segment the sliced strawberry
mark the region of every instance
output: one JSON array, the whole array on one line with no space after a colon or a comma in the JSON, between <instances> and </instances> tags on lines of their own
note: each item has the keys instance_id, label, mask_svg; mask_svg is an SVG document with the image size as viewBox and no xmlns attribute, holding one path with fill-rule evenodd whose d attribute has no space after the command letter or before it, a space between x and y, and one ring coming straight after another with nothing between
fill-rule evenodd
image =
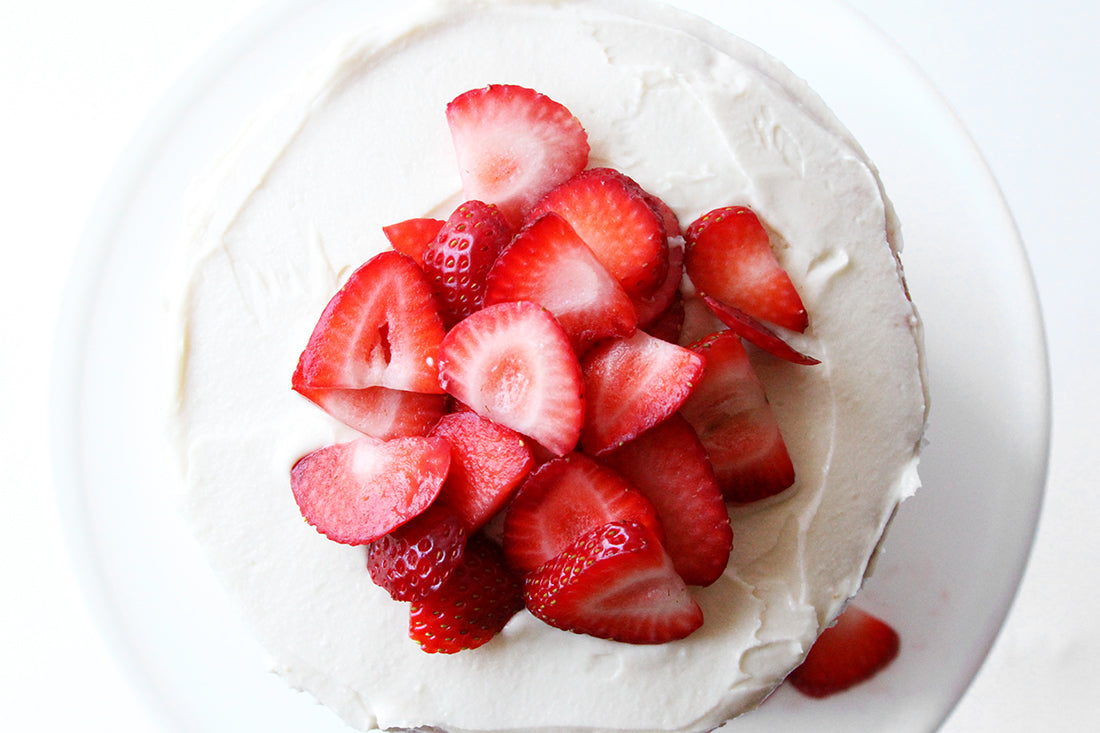
<instances>
[{"instance_id":1,"label":"sliced strawberry","mask_svg":"<svg viewBox=\"0 0 1100 733\"><path fill-rule=\"evenodd\" d=\"M821 698L843 691L874 676L897 657L900 647L900 638L896 631L883 620L857 607L849 605L832 626L824 631L811 648L803 663L790 674L788 679L797 690L811 697Z\"/></svg>"},{"instance_id":2,"label":"sliced strawberry","mask_svg":"<svg viewBox=\"0 0 1100 733\"><path fill-rule=\"evenodd\" d=\"M537 91L514 85L492 85L462 93L447 106L446 114L458 162L465 197L498 205L512 225L518 227L533 204L549 190L584 169L588 162L589 146L587 135L581 124L566 107Z\"/></svg>"},{"instance_id":3,"label":"sliced strawberry","mask_svg":"<svg viewBox=\"0 0 1100 733\"><path fill-rule=\"evenodd\" d=\"M677 238L681 238L683 234L678 217L672 208L663 200L655 195L639 187L642 192L644 197L650 206L660 218L665 231L666 236L670 239Z\"/></svg>"},{"instance_id":4,"label":"sliced strawberry","mask_svg":"<svg viewBox=\"0 0 1100 733\"><path fill-rule=\"evenodd\" d=\"M503 544L510 566L524 572L529 572L556 556L585 532L612 521L621 520L636 521L649 527L659 536L661 530L653 506L645 497L613 470L580 453L573 454L549 461L534 471L523 484L505 514Z\"/></svg>"},{"instance_id":5,"label":"sliced strawberry","mask_svg":"<svg viewBox=\"0 0 1100 733\"><path fill-rule=\"evenodd\" d=\"M721 576L729 561L733 535L726 506L704 448L690 424L678 414L674 416L606 455L602 459L648 498L654 507L664 532L663 544L672 559L677 571L687 584L705 586L711 584Z\"/></svg>"},{"instance_id":6,"label":"sliced strawberry","mask_svg":"<svg viewBox=\"0 0 1100 733\"><path fill-rule=\"evenodd\" d=\"M724 325L715 315L706 304L702 297L685 290L682 297L684 310L684 318L679 339L677 343L683 346L689 347L715 333L725 329Z\"/></svg>"},{"instance_id":7,"label":"sliced strawberry","mask_svg":"<svg viewBox=\"0 0 1100 733\"><path fill-rule=\"evenodd\" d=\"M451 461L449 474L438 500L448 505L463 521L466 527L472 531L477 530L502 509L523 480L535 465L529 441L517 432L489 420L470 410L445 415L432 429L431 435L445 439L451 445Z\"/></svg>"},{"instance_id":8,"label":"sliced strawberry","mask_svg":"<svg viewBox=\"0 0 1100 733\"><path fill-rule=\"evenodd\" d=\"M435 239L445 222L439 219L429 218L413 218L382 227L383 232L394 249L413 258L419 265L423 265L423 254L429 243Z\"/></svg>"},{"instance_id":9,"label":"sliced strawberry","mask_svg":"<svg viewBox=\"0 0 1100 733\"><path fill-rule=\"evenodd\" d=\"M679 296L684 272L684 248L680 246L670 246L668 253L667 275L663 283L648 297L635 299L634 303L637 312L639 327L647 331L672 305Z\"/></svg>"},{"instance_id":10,"label":"sliced strawberry","mask_svg":"<svg viewBox=\"0 0 1100 733\"><path fill-rule=\"evenodd\" d=\"M624 443L666 419L680 408L703 372L703 359L692 351L639 331L629 338L605 341L597 345L586 354L581 365L584 376L586 409L581 441L584 450L591 455L599 455Z\"/></svg>"},{"instance_id":11,"label":"sliced strawberry","mask_svg":"<svg viewBox=\"0 0 1100 733\"><path fill-rule=\"evenodd\" d=\"M740 503L758 500L778 493L792 484L795 477L794 468L762 384L753 369L740 338L731 331L722 331L692 346L706 358L706 368L695 390L682 407L681 413L691 423L707 451L720 486L727 500Z\"/></svg>"},{"instance_id":12,"label":"sliced strawberry","mask_svg":"<svg viewBox=\"0 0 1100 733\"><path fill-rule=\"evenodd\" d=\"M458 206L440 230L435 239L426 246L423 257L423 268L441 302L441 314L448 327L480 308L483 300L486 276L498 256L512 238L512 229L498 208L473 199Z\"/></svg>"},{"instance_id":13,"label":"sliced strawberry","mask_svg":"<svg viewBox=\"0 0 1100 733\"><path fill-rule=\"evenodd\" d=\"M800 332L805 330L808 324L806 310L788 275L781 267L771 247L769 235L753 211L745 207L735 206L717 209L704 215L689 226L687 233L686 269L697 290L738 308L761 320Z\"/></svg>"},{"instance_id":14,"label":"sliced strawberry","mask_svg":"<svg viewBox=\"0 0 1100 733\"><path fill-rule=\"evenodd\" d=\"M313 388L303 383L299 366L292 379L292 388L313 402L335 419L365 434L380 440L387 440L398 437L425 435L443 415L446 409L446 395L410 392L380 387L370 387L362 389L331 389Z\"/></svg>"},{"instance_id":15,"label":"sliced strawberry","mask_svg":"<svg viewBox=\"0 0 1100 733\"><path fill-rule=\"evenodd\" d=\"M601 338L627 336L633 333L637 318L630 298L566 221L552 212L539 218L522 230L496 262L487 280L485 304L523 300L536 302L551 312L568 335L577 353L582 353L593 343Z\"/></svg>"},{"instance_id":16,"label":"sliced strawberry","mask_svg":"<svg viewBox=\"0 0 1100 733\"><path fill-rule=\"evenodd\" d=\"M388 591L393 599L401 601L418 600L439 589L460 563L469 534L463 521L447 506L436 501L423 512L404 524L370 543L367 548L367 566L372 580L378 585Z\"/></svg>"},{"instance_id":17,"label":"sliced strawberry","mask_svg":"<svg viewBox=\"0 0 1100 733\"><path fill-rule=\"evenodd\" d=\"M409 636L418 643L423 651L431 653L452 653L481 646L491 640L524 605L522 581L506 567L499 546L479 535L475 535L469 540L461 562L443 585L435 592L410 604Z\"/></svg>"},{"instance_id":18,"label":"sliced strawberry","mask_svg":"<svg viewBox=\"0 0 1100 733\"><path fill-rule=\"evenodd\" d=\"M721 302L709 296L704 295L703 300L711 311L731 330L742 338L776 357L801 365L819 365L820 360L797 351L759 321L738 308Z\"/></svg>"},{"instance_id":19,"label":"sliced strawberry","mask_svg":"<svg viewBox=\"0 0 1100 733\"><path fill-rule=\"evenodd\" d=\"M684 638L702 625L704 615L657 539L647 527L635 522L613 522L589 531L563 552L528 576L525 582L526 605L533 615L558 628L628 643L657 644Z\"/></svg>"},{"instance_id":20,"label":"sliced strawberry","mask_svg":"<svg viewBox=\"0 0 1100 733\"><path fill-rule=\"evenodd\" d=\"M584 413L583 387L579 364L566 335L550 313L536 304L520 301L489 306L469 316L447 333L439 352L440 381L446 391L484 417L530 437L557 455L568 453L577 442Z\"/></svg>"},{"instance_id":21,"label":"sliced strawberry","mask_svg":"<svg viewBox=\"0 0 1100 733\"><path fill-rule=\"evenodd\" d=\"M678 292L671 305L657 319L644 329L650 335L670 343L680 344L685 326L686 317L685 302L682 296Z\"/></svg>"},{"instance_id":22,"label":"sliced strawberry","mask_svg":"<svg viewBox=\"0 0 1100 733\"><path fill-rule=\"evenodd\" d=\"M304 518L319 531L334 541L349 544L366 544L393 530L424 511L440 491L449 466L450 449L446 441L436 438L411 437L382 442L369 438L323 447L301 458L291 469L291 488Z\"/></svg>"},{"instance_id":23,"label":"sliced strawberry","mask_svg":"<svg viewBox=\"0 0 1100 733\"><path fill-rule=\"evenodd\" d=\"M632 298L648 297L665 279L668 263L667 240L662 222L636 183L622 173L608 168L593 168L584 171L552 190L537 203L528 217L529 221L549 212L556 212L565 219Z\"/></svg>"},{"instance_id":24,"label":"sliced strawberry","mask_svg":"<svg viewBox=\"0 0 1100 733\"><path fill-rule=\"evenodd\" d=\"M437 355L444 330L432 290L422 271L411 258L398 252L388 251L379 254L357 269L326 306L301 356L298 367L301 383L313 388L356 389L378 386L423 393L442 393L438 380Z\"/></svg>"}]
</instances>

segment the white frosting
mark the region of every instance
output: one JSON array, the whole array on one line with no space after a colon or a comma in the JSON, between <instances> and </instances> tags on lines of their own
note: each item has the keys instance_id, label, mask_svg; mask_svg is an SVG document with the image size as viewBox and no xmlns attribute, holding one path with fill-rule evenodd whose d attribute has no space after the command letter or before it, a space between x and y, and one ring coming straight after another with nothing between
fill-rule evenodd
<instances>
[{"instance_id":1,"label":"white frosting","mask_svg":"<svg viewBox=\"0 0 1100 733\"><path fill-rule=\"evenodd\" d=\"M446 2L419 9L415 20L355 38L266 112L199 187L178 305L182 333L175 433L185 467L186 509L214 567L290 683L309 690L356 728L434 726L452 731L707 730L758 704L780 681L863 581L870 560L898 503L918 487L916 468L926 413L918 321L901 283L894 218L867 157L805 85L761 52L696 18L655 5L612 0L525 2ZM329 542L303 521L289 489L288 472L297 457L351 434L289 388L294 365L324 305L352 269L387 246L380 227L415 215L445 217L462 196L443 109L454 95L491 82L534 87L566 105L586 125L594 164L615 166L667 201L686 224L705 211L732 203L752 206L785 243L778 253L805 301L812 327L791 342L824 362L810 369L755 355L799 475L795 487L775 499L732 512L735 544L729 571L711 587L695 591L706 617L704 628L684 641L651 647L619 644L554 630L522 612L487 646L455 655L425 655L407 637L407 608L370 583L362 549Z\"/></svg>"}]
</instances>

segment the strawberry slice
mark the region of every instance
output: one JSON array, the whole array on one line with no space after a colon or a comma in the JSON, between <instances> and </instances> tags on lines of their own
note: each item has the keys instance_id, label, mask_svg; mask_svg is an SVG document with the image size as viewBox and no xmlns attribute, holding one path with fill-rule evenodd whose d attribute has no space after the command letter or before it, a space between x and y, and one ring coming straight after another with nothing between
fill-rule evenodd
<instances>
[{"instance_id":1,"label":"strawberry slice","mask_svg":"<svg viewBox=\"0 0 1100 733\"><path fill-rule=\"evenodd\" d=\"M482 416L532 438L557 456L571 451L577 442L584 414L583 386L579 364L565 333L549 312L534 303L521 301L493 305L478 311L457 324L445 337L439 351L440 382L447 392Z\"/></svg>"},{"instance_id":2,"label":"strawberry slice","mask_svg":"<svg viewBox=\"0 0 1100 733\"><path fill-rule=\"evenodd\" d=\"M647 331L673 304L680 295L680 291L684 270L684 248L680 246L670 246L668 253L667 275L663 283L648 297L634 299L639 327Z\"/></svg>"},{"instance_id":3,"label":"strawberry slice","mask_svg":"<svg viewBox=\"0 0 1100 733\"><path fill-rule=\"evenodd\" d=\"M584 169L588 162L589 145L585 129L566 107L541 93L516 85L491 85L463 93L447 105L446 115L456 153L465 198L497 204L511 224L518 228L531 206L549 190Z\"/></svg>"},{"instance_id":4,"label":"strawberry slice","mask_svg":"<svg viewBox=\"0 0 1100 733\"><path fill-rule=\"evenodd\" d=\"M706 358L706 368L695 390L683 405L681 413L694 428L707 451L723 494L728 501L741 503L755 501L778 493L795 482L794 468L762 384L753 369L740 338L731 331L722 331L707 338L691 347Z\"/></svg>"},{"instance_id":5,"label":"strawberry slice","mask_svg":"<svg viewBox=\"0 0 1100 733\"><path fill-rule=\"evenodd\" d=\"M627 480L653 504L664 533L663 544L677 571L688 585L708 586L721 576L727 566L732 546L733 535L726 507L705 450L690 424L678 414L674 416L606 455L602 459Z\"/></svg>"},{"instance_id":6,"label":"strawberry slice","mask_svg":"<svg viewBox=\"0 0 1100 733\"><path fill-rule=\"evenodd\" d=\"M423 268L440 300L444 322L449 327L481 307L484 295L485 279L496 258L512 238L512 229L497 206L474 200L459 205L439 231L435 239L428 244L423 253Z\"/></svg>"},{"instance_id":7,"label":"strawberry slice","mask_svg":"<svg viewBox=\"0 0 1100 733\"><path fill-rule=\"evenodd\" d=\"M479 535L474 535L468 542L461 562L438 590L410 604L409 635L427 653L453 653L478 647L490 641L524 605L522 582L505 565L499 546Z\"/></svg>"},{"instance_id":8,"label":"strawberry slice","mask_svg":"<svg viewBox=\"0 0 1100 733\"><path fill-rule=\"evenodd\" d=\"M628 441L666 419L680 408L703 372L703 359L695 352L654 337L638 330L631 338L605 341L592 348L582 360L586 407L581 443L585 451L591 455L599 455Z\"/></svg>"},{"instance_id":9,"label":"strawberry slice","mask_svg":"<svg viewBox=\"0 0 1100 733\"><path fill-rule=\"evenodd\" d=\"M711 311L732 331L759 348L779 358L801 365L819 365L820 360L797 351L759 321L743 311L705 295L701 298Z\"/></svg>"},{"instance_id":10,"label":"strawberry slice","mask_svg":"<svg viewBox=\"0 0 1100 733\"><path fill-rule=\"evenodd\" d=\"M509 564L518 571L529 572L555 557L585 532L612 521L631 520L647 526L659 537L661 530L653 506L644 496L613 470L580 453L573 454L549 461L534 471L523 484L504 515L503 544Z\"/></svg>"},{"instance_id":11,"label":"strawberry slice","mask_svg":"<svg viewBox=\"0 0 1100 733\"><path fill-rule=\"evenodd\" d=\"M676 344L681 343L686 321L685 300L678 292L669 307L654 321L644 329L650 335L665 341Z\"/></svg>"},{"instance_id":12,"label":"strawberry slice","mask_svg":"<svg viewBox=\"0 0 1100 733\"><path fill-rule=\"evenodd\" d=\"M734 206L716 209L702 216L690 225L687 231L686 270L698 291L734 306L761 320L800 332L807 328L808 322L805 308L787 273L781 267L771 247L769 235L755 214L747 207Z\"/></svg>"},{"instance_id":13,"label":"strawberry slice","mask_svg":"<svg viewBox=\"0 0 1100 733\"><path fill-rule=\"evenodd\" d=\"M441 490L449 466L450 448L446 441L436 438L411 437L382 442L366 437L349 442L325 446L303 457L291 468L291 488L304 518L319 531L334 541L346 544L366 544L393 530L424 511Z\"/></svg>"},{"instance_id":14,"label":"strawberry slice","mask_svg":"<svg viewBox=\"0 0 1100 733\"><path fill-rule=\"evenodd\" d=\"M550 213L536 220L520 232L497 261L489 275L485 295L485 304L522 300L536 302L551 312L568 335L577 353L583 353L592 343L603 338L627 336L633 333L637 319L630 298L566 221L556 214Z\"/></svg>"},{"instance_id":15,"label":"strawberry slice","mask_svg":"<svg viewBox=\"0 0 1100 733\"><path fill-rule=\"evenodd\" d=\"M883 620L857 607L849 605L832 626L824 631L811 648L802 664L789 675L788 679L797 690L811 697L821 698L843 691L874 676L897 657L900 647L900 638L896 631Z\"/></svg>"},{"instance_id":16,"label":"strawberry slice","mask_svg":"<svg viewBox=\"0 0 1100 733\"><path fill-rule=\"evenodd\" d=\"M535 465L529 441L515 431L493 422L471 411L463 411L447 414L432 428L431 435L445 439L451 445L451 461L449 474L438 499L447 505L459 516L470 531L476 531L499 512Z\"/></svg>"},{"instance_id":17,"label":"strawberry slice","mask_svg":"<svg viewBox=\"0 0 1100 733\"><path fill-rule=\"evenodd\" d=\"M647 527L636 522L613 522L589 531L554 559L540 567L526 578L524 592L528 611L547 623L561 629L634 644L657 644L684 638L702 625L704 615L657 539Z\"/></svg>"},{"instance_id":18,"label":"strawberry slice","mask_svg":"<svg viewBox=\"0 0 1100 733\"><path fill-rule=\"evenodd\" d=\"M422 271L410 257L393 251L378 254L358 268L326 306L299 360L300 383L309 387L332 389L359 389L378 386L415 392L441 393L436 359L444 330L432 290Z\"/></svg>"},{"instance_id":19,"label":"strawberry slice","mask_svg":"<svg viewBox=\"0 0 1100 733\"><path fill-rule=\"evenodd\" d=\"M394 250L412 257L417 264L422 266L424 250L438 235L445 222L439 219L429 218L413 218L382 227L383 231Z\"/></svg>"},{"instance_id":20,"label":"strawberry slice","mask_svg":"<svg viewBox=\"0 0 1100 733\"><path fill-rule=\"evenodd\" d=\"M668 265L668 245L662 220L649 204L637 183L620 172L607 168L592 168L582 172L550 191L534 208L528 217L529 222L549 212L556 212L565 219L632 298L643 298L652 294L665 279Z\"/></svg>"},{"instance_id":21,"label":"strawberry slice","mask_svg":"<svg viewBox=\"0 0 1100 733\"><path fill-rule=\"evenodd\" d=\"M460 563L469 534L463 521L448 507L436 500L424 512L367 545L367 568L374 583L387 590L394 600L405 601L419 600L439 589Z\"/></svg>"}]
</instances>

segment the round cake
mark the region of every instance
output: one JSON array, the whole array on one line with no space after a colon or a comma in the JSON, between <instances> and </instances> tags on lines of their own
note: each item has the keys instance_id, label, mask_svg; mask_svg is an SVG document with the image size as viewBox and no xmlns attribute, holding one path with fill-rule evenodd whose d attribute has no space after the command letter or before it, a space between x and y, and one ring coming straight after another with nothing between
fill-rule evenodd
<instances>
[{"instance_id":1,"label":"round cake","mask_svg":"<svg viewBox=\"0 0 1100 733\"><path fill-rule=\"evenodd\" d=\"M919 320L904 286L897 221L872 163L817 96L778 62L706 21L660 4L621 0L445 0L351 37L290 87L196 186L176 311L181 332L173 435L183 462L184 510L219 577L288 684L308 691L354 728L466 731L708 731L754 708L802 661L812 644L860 589L894 512L918 487L917 465L927 414ZM583 125L591 151L586 165L618 170L666 204L685 225L720 207L747 206L765 224L778 260L806 305L808 328L777 330L790 347L821 362L809 367L748 347L796 471L794 485L770 498L727 507L734 536L728 566L716 582L689 590L703 612L703 626L681 640L636 645L553 628L523 609L483 646L453 654L427 654L409 639L409 609L371 581L363 546L334 542L305 521L291 488L291 470L306 454L359 436L291 389L291 377L325 306L360 265L390 248L382 227L416 217L446 219L465 198L445 110L459 95L494 83L533 88L565 106Z\"/></svg>"}]
</instances>

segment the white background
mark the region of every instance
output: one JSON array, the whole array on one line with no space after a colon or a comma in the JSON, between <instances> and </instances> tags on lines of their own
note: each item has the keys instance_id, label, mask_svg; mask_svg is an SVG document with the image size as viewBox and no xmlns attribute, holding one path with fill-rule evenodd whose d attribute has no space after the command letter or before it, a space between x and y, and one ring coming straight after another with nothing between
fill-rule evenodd
<instances>
[{"instance_id":1,"label":"white background","mask_svg":"<svg viewBox=\"0 0 1100 733\"><path fill-rule=\"evenodd\" d=\"M69 566L50 481L47 410L52 333L73 254L99 191L143 118L185 69L214 41L262 3L258 0L42 0L31 2L2 1L0 16L0 339L0 447L3 467L0 564L0 727L14 731L156 731L154 720L123 677L89 617ZM945 728L946 733L1093 730L1100 726L1100 587L1094 579L1100 564L1100 490L1096 478L1100 472L1100 390L1096 385L1100 308L1093 293L1100 262L1096 217L1100 204L1100 86L1099 5L1072 0L977 2L973 0L850 0L923 68L968 127L1000 183L1025 241L1040 294L1051 356L1054 408L1052 457L1046 498L1033 555L1009 620L978 678ZM1011 361L1013 353L989 356Z\"/></svg>"}]
</instances>

